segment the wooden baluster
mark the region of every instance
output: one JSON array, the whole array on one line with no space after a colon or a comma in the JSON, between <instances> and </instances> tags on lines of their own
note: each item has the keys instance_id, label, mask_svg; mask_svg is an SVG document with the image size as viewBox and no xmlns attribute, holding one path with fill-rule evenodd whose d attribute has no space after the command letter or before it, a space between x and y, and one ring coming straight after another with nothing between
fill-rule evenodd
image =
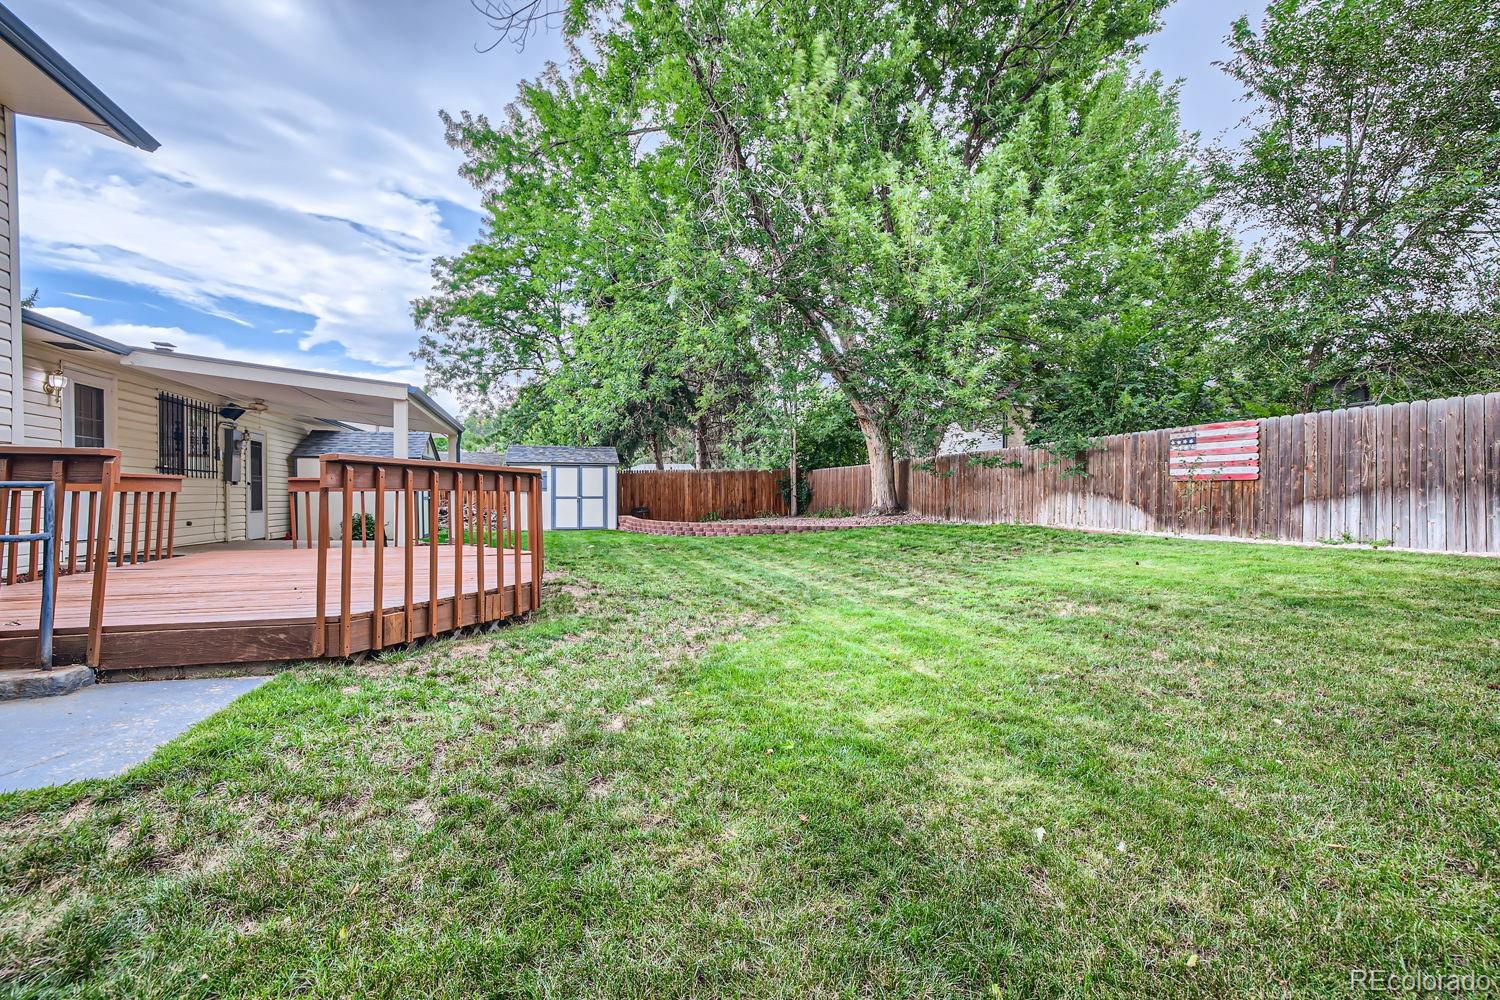
<instances>
[{"instance_id":1,"label":"wooden baluster","mask_svg":"<svg viewBox=\"0 0 1500 1000\"><path fill-rule=\"evenodd\" d=\"M416 511L413 473L410 467L403 469L404 516L402 522L404 557L404 618L403 641L408 642L413 640L414 568L414 549L415 545L414 524Z\"/></svg>"},{"instance_id":2,"label":"wooden baluster","mask_svg":"<svg viewBox=\"0 0 1500 1000\"><path fill-rule=\"evenodd\" d=\"M101 664L107 574L110 558L111 515L113 508L113 491L119 476L119 459L111 459L104 464L99 496L99 541L93 545L93 573L86 663L97 669Z\"/></svg>"},{"instance_id":3,"label":"wooden baluster","mask_svg":"<svg viewBox=\"0 0 1500 1000\"><path fill-rule=\"evenodd\" d=\"M455 590L454 601L453 628L457 629L463 627L463 585L464 577L463 556L465 520L463 508L464 496L463 475L456 469L454 475L454 487L450 502L450 539L453 545Z\"/></svg>"},{"instance_id":4,"label":"wooden baluster","mask_svg":"<svg viewBox=\"0 0 1500 1000\"><path fill-rule=\"evenodd\" d=\"M155 492L148 492L146 496L144 534L144 545L142 551L142 561L150 562L152 547L152 533L154 508L156 496Z\"/></svg>"},{"instance_id":5,"label":"wooden baluster","mask_svg":"<svg viewBox=\"0 0 1500 1000\"><path fill-rule=\"evenodd\" d=\"M174 556L175 542L175 530L177 499L177 492L170 494L170 500L167 521L167 534L166 557L170 559Z\"/></svg>"},{"instance_id":6,"label":"wooden baluster","mask_svg":"<svg viewBox=\"0 0 1500 1000\"><path fill-rule=\"evenodd\" d=\"M360 526L360 535L361 547L367 547L369 543L368 518L366 499L366 493L362 488L359 493L360 518L359 522Z\"/></svg>"},{"instance_id":7,"label":"wooden baluster","mask_svg":"<svg viewBox=\"0 0 1500 1000\"><path fill-rule=\"evenodd\" d=\"M132 566L137 563L139 550L141 523L140 519L141 509L141 492L138 490L133 493L131 544L130 559Z\"/></svg>"},{"instance_id":8,"label":"wooden baluster","mask_svg":"<svg viewBox=\"0 0 1500 1000\"><path fill-rule=\"evenodd\" d=\"M371 645L376 651L384 647L383 631L384 599L385 509L386 472L384 465L376 467L375 490L375 528L377 535L374 556L374 600L372 612L372 628Z\"/></svg>"},{"instance_id":9,"label":"wooden baluster","mask_svg":"<svg viewBox=\"0 0 1500 1000\"><path fill-rule=\"evenodd\" d=\"M509 484L514 478L509 474L497 474L495 504L498 538L499 557L496 564L500 599L499 613L502 618L507 616L505 605L505 591L508 583L506 575L512 538L508 527L509 517L508 511L510 494Z\"/></svg>"},{"instance_id":10,"label":"wooden baluster","mask_svg":"<svg viewBox=\"0 0 1500 1000\"><path fill-rule=\"evenodd\" d=\"M7 534L19 533L22 490L17 489L10 492L10 503L9 514L7 518ZM11 585L15 584L17 579L17 564L19 557L19 543L11 542L6 547L9 554L6 575L6 582Z\"/></svg>"},{"instance_id":11,"label":"wooden baluster","mask_svg":"<svg viewBox=\"0 0 1500 1000\"><path fill-rule=\"evenodd\" d=\"M126 533L127 522L126 513L128 499L125 491L121 489L119 493L119 507L116 530L117 540L115 558L115 565L120 566L125 565Z\"/></svg>"},{"instance_id":12,"label":"wooden baluster","mask_svg":"<svg viewBox=\"0 0 1500 1000\"><path fill-rule=\"evenodd\" d=\"M161 561L163 548L164 524L169 494L163 493L159 497L157 505L156 540L153 559L157 561Z\"/></svg>"},{"instance_id":13,"label":"wooden baluster","mask_svg":"<svg viewBox=\"0 0 1500 1000\"><path fill-rule=\"evenodd\" d=\"M330 534L329 488L321 482L323 473L320 467L320 479L318 511L319 521L316 534L317 560L315 625L312 653L313 658L322 657L326 651L326 612L329 538Z\"/></svg>"},{"instance_id":14,"label":"wooden baluster","mask_svg":"<svg viewBox=\"0 0 1500 1000\"><path fill-rule=\"evenodd\" d=\"M38 533L41 529L42 491L32 491L31 500L30 534ZM34 581L40 578L39 562L40 554L40 542L34 541L30 543L30 549L27 573L27 581Z\"/></svg>"},{"instance_id":15,"label":"wooden baluster","mask_svg":"<svg viewBox=\"0 0 1500 1000\"><path fill-rule=\"evenodd\" d=\"M71 494L72 502L69 514L69 523L67 543L68 547L68 553L65 572L69 574L76 572L77 564L77 551L79 511L84 495L81 491L64 491L64 499Z\"/></svg>"},{"instance_id":16,"label":"wooden baluster","mask_svg":"<svg viewBox=\"0 0 1500 1000\"><path fill-rule=\"evenodd\" d=\"M341 560L340 630L341 656L346 657L351 656L352 640L350 623L351 613L352 551L353 474L351 465L345 464L342 468L342 517Z\"/></svg>"},{"instance_id":17,"label":"wooden baluster","mask_svg":"<svg viewBox=\"0 0 1500 1000\"><path fill-rule=\"evenodd\" d=\"M10 489L0 489L0 534L11 534L14 530L10 515ZM0 479L10 480L12 473L12 464L10 459L2 459L0 463ZM11 561L13 561L12 544L0 544L0 570L2 570L7 560L7 554L11 554ZM14 581L0 573L0 578L5 578L10 582Z\"/></svg>"},{"instance_id":18,"label":"wooden baluster","mask_svg":"<svg viewBox=\"0 0 1500 1000\"><path fill-rule=\"evenodd\" d=\"M486 489L482 472L476 478L476 524L478 537L476 555L477 597L477 619L480 623L489 621L490 617L486 594L484 565L486 522Z\"/></svg>"},{"instance_id":19,"label":"wooden baluster","mask_svg":"<svg viewBox=\"0 0 1500 1000\"><path fill-rule=\"evenodd\" d=\"M527 539L531 555L531 595L533 609L540 606L542 594L543 570L543 560L542 543L543 535L541 477L544 473L540 473L529 477L531 503Z\"/></svg>"},{"instance_id":20,"label":"wooden baluster","mask_svg":"<svg viewBox=\"0 0 1500 1000\"><path fill-rule=\"evenodd\" d=\"M429 510L429 613L427 634L434 636L438 634L439 544L438 525L440 513L439 492L439 475L436 469L430 470Z\"/></svg>"}]
</instances>

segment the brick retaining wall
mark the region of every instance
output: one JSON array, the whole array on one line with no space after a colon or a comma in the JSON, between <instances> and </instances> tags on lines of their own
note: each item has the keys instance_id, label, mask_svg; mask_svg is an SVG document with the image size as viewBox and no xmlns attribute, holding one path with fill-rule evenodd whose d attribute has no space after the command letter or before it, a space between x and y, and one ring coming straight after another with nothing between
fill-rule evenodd
<instances>
[{"instance_id":1,"label":"brick retaining wall","mask_svg":"<svg viewBox=\"0 0 1500 1000\"><path fill-rule=\"evenodd\" d=\"M655 535L720 537L763 535L796 533L837 529L846 525L832 524L827 525L758 523L741 521L713 522L693 522L650 520L621 514L618 518L618 530Z\"/></svg>"}]
</instances>

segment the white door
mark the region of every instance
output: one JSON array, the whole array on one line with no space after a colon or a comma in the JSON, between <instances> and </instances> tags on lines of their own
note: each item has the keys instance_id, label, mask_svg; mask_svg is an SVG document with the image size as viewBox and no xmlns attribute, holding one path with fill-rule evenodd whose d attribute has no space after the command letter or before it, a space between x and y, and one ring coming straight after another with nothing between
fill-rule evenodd
<instances>
[{"instance_id":1,"label":"white door","mask_svg":"<svg viewBox=\"0 0 1500 1000\"><path fill-rule=\"evenodd\" d=\"M266 453L265 438L263 434L254 434L249 438L247 469L247 539L263 539L267 538Z\"/></svg>"}]
</instances>

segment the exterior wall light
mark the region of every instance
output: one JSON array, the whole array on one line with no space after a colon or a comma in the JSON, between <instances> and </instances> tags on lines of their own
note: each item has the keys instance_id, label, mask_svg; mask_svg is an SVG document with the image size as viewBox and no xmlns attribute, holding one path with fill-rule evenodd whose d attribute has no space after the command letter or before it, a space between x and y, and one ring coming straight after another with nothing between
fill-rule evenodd
<instances>
[{"instance_id":1,"label":"exterior wall light","mask_svg":"<svg viewBox=\"0 0 1500 1000\"><path fill-rule=\"evenodd\" d=\"M69 382L68 378L63 372L59 361L57 369L44 377L43 389L51 402L60 404L64 392Z\"/></svg>"}]
</instances>

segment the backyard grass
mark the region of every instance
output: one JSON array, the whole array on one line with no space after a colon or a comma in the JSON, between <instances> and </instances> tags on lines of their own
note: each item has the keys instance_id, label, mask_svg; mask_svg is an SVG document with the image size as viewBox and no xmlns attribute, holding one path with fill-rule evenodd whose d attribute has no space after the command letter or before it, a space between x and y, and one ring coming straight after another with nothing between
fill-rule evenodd
<instances>
[{"instance_id":1,"label":"backyard grass","mask_svg":"<svg viewBox=\"0 0 1500 1000\"><path fill-rule=\"evenodd\" d=\"M548 604L534 622L353 666L305 668L282 674L120 779L0 797L0 992L16 996L934 996L1345 996L1354 967L1500 975L1500 561L1087 535L1027 528L914 526L779 537L699 539L592 533L550 536Z\"/></svg>"}]
</instances>

